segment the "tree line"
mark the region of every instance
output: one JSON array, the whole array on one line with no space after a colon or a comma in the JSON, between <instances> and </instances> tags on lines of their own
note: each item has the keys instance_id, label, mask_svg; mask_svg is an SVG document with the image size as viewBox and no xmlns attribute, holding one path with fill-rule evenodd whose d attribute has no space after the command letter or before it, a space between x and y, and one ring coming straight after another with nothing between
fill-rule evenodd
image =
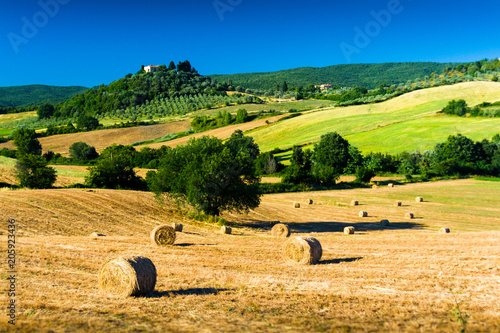
<instances>
[{"instance_id":1,"label":"tree line","mask_svg":"<svg viewBox=\"0 0 500 333\"><path fill-rule=\"evenodd\" d=\"M114 145L107 148L99 155L94 148L82 142L74 143L70 149L70 157L89 164L89 172L82 186L102 188L146 190L186 203L209 215L217 215L226 210L244 211L258 206L261 194L276 191L332 188L342 174L356 174L356 182L367 183L377 174L396 173L405 175L407 179L419 178L426 181L435 177L478 175L500 176L500 134L495 135L491 140L474 141L462 135L453 135L430 151L397 154L370 154L362 156L359 150L337 133L326 133L312 149L304 150L298 146L293 147L290 165L286 167L278 162L274 152L261 153L259 148L252 138L237 130L226 142L214 137L193 138L186 145L173 148L164 146L159 149L144 148L137 152L132 146ZM14 143L18 149L15 155L18 160L16 167L16 175L21 187L36 188L50 188L56 180L55 170L47 165L55 156L49 153L41 155L41 146L31 129L19 129L14 134ZM281 175L281 184L259 184L261 176L269 174ZM156 170L148 172L145 180L135 174L135 167L145 167ZM2 150L2 154L10 151Z\"/></svg>"}]
</instances>

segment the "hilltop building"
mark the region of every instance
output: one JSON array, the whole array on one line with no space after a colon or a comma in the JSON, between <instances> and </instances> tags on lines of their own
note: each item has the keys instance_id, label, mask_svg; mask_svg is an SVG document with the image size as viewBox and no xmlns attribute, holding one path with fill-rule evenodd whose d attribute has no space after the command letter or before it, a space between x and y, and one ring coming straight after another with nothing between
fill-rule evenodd
<instances>
[{"instance_id":1,"label":"hilltop building","mask_svg":"<svg viewBox=\"0 0 500 333\"><path fill-rule=\"evenodd\" d=\"M332 85L330 84L323 84L321 85L315 85L315 88L320 88L321 90L325 90L332 89Z\"/></svg>"},{"instance_id":2,"label":"hilltop building","mask_svg":"<svg viewBox=\"0 0 500 333\"><path fill-rule=\"evenodd\" d=\"M149 65L147 66L145 66L144 69L146 73L153 72L154 72L158 71L159 67L160 66Z\"/></svg>"}]
</instances>

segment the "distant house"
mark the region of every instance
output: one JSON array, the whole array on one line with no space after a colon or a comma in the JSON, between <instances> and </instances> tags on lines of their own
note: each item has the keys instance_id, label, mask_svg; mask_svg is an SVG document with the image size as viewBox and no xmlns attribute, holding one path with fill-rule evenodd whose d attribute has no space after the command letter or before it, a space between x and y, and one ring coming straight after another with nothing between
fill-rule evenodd
<instances>
[{"instance_id":1,"label":"distant house","mask_svg":"<svg viewBox=\"0 0 500 333\"><path fill-rule=\"evenodd\" d=\"M321 85L315 85L315 88L320 88L321 90L325 90L332 89L332 85L330 84L323 84Z\"/></svg>"},{"instance_id":2,"label":"distant house","mask_svg":"<svg viewBox=\"0 0 500 333\"><path fill-rule=\"evenodd\" d=\"M147 66L145 66L144 69L146 73L153 72L154 72L158 71L159 67L160 66L149 65Z\"/></svg>"}]
</instances>

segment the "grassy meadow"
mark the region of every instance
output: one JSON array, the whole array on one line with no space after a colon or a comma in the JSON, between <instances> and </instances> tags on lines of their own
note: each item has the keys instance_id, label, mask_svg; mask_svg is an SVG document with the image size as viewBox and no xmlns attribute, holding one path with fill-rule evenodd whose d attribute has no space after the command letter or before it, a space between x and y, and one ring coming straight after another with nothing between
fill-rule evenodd
<instances>
[{"instance_id":1,"label":"grassy meadow","mask_svg":"<svg viewBox=\"0 0 500 333\"><path fill-rule=\"evenodd\" d=\"M462 134L473 140L480 141L484 139L490 139L496 134L500 133L500 118L490 118L474 117L472 118L454 117L443 115L436 115L413 120L406 121L386 126L376 130L366 132L347 135L345 137L350 143L359 148L365 153L370 152L395 153L418 150L423 151L435 148L436 143L445 142L449 135Z\"/></svg>"},{"instance_id":2,"label":"grassy meadow","mask_svg":"<svg viewBox=\"0 0 500 333\"><path fill-rule=\"evenodd\" d=\"M379 331L433 332L452 331L494 332L500 330L500 309L495 306L500 297L500 183L470 179L367 189L265 195L260 207L245 214L223 214L234 231L232 235L222 235L218 226L192 221L171 202L159 205L150 192L75 189L0 191L2 230L6 229L6 218L15 218L18 229L18 296L17 331L126 332L149 331L200 332L268 331L273 332L326 332ZM155 291L144 297L123 298L106 295L98 287L98 270L107 259L136 254L146 256L155 264L158 275ZM269 230L277 219L289 225L293 236L312 235L322 244L323 254L319 265L299 266L285 262L281 256L281 247L285 239L272 237ZM173 246L158 247L151 244L149 234L156 225L174 222L185 225ZM314 204L292 209L293 201L304 203L306 199L313 199ZM343 235L343 227L353 225L356 230L354 235ZM415 213L415 220L405 220L403 214L410 211ZM392 223L386 228L377 224L383 217ZM451 229L451 234L439 234L438 229L445 226ZM348 204L353 199L359 200L361 206L353 207ZM362 209L370 214L361 219L357 213ZM10 330L5 322L0 322L0 331ZM88 237L93 232L104 233L105 237ZM403 207L394 207L393 200L402 200ZM415 203L415 196L422 196L425 202ZM5 230L0 237L6 241Z\"/></svg>"},{"instance_id":3,"label":"grassy meadow","mask_svg":"<svg viewBox=\"0 0 500 333\"><path fill-rule=\"evenodd\" d=\"M500 118L465 118L444 116L432 117L446 105L451 99L465 99L471 107L486 101L492 102L500 100L500 83L488 82L469 82L453 85L415 91L398 97L382 103L338 108L328 108L291 119L249 132L248 135L253 136L263 152L278 148L286 149L296 144L305 145L317 142L323 134L335 131L350 140L363 152L377 151L394 152L419 149L425 144L426 148L430 148L451 134L462 133L478 139L487 138L491 131L492 136L495 128L500 128ZM428 123L430 130L426 129Z\"/></svg>"}]
</instances>

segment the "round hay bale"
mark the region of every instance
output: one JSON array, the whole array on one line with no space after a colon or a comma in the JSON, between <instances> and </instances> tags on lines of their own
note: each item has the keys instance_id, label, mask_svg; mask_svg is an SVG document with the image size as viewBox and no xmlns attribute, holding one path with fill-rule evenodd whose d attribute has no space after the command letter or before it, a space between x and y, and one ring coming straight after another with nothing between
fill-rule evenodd
<instances>
[{"instance_id":1,"label":"round hay bale","mask_svg":"<svg viewBox=\"0 0 500 333\"><path fill-rule=\"evenodd\" d=\"M394 184L393 183L389 183L388 186L388 187L393 188L394 186Z\"/></svg>"},{"instance_id":2,"label":"round hay bale","mask_svg":"<svg viewBox=\"0 0 500 333\"><path fill-rule=\"evenodd\" d=\"M414 218L414 214L412 213L406 213L405 216L406 219L413 219Z\"/></svg>"},{"instance_id":3,"label":"round hay bale","mask_svg":"<svg viewBox=\"0 0 500 333\"><path fill-rule=\"evenodd\" d=\"M300 264L305 265L310 265L318 263L320 261L322 254L322 249L321 245L318 240L312 237L308 236L299 236L288 240L283 244L282 249L282 254L284 258L287 262Z\"/></svg>"},{"instance_id":4,"label":"round hay bale","mask_svg":"<svg viewBox=\"0 0 500 333\"><path fill-rule=\"evenodd\" d=\"M230 234L232 233L232 229L231 228L226 226L222 226L221 229L221 233L224 234Z\"/></svg>"},{"instance_id":5,"label":"round hay bale","mask_svg":"<svg viewBox=\"0 0 500 333\"><path fill-rule=\"evenodd\" d=\"M415 201L416 199L416 202L423 202L423 198L421 197L416 197Z\"/></svg>"},{"instance_id":6,"label":"round hay bale","mask_svg":"<svg viewBox=\"0 0 500 333\"><path fill-rule=\"evenodd\" d=\"M150 237L151 237L152 242L159 246L165 246L174 244L176 238L176 234L174 228L170 226L166 225L160 225L155 228L151 233Z\"/></svg>"},{"instance_id":7,"label":"round hay bale","mask_svg":"<svg viewBox=\"0 0 500 333\"><path fill-rule=\"evenodd\" d=\"M390 222L389 224L389 220L385 219L383 219L380 221L380 225L383 226L389 226Z\"/></svg>"},{"instance_id":8,"label":"round hay bale","mask_svg":"<svg viewBox=\"0 0 500 333\"><path fill-rule=\"evenodd\" d=\"M355 228L352 226L347 226L349 227L345 227L344 230L344 234L351 235L349 234L354 234L355 232Z\"/></svg>"},{"instance_id":9,"label":"round hay bale","mask_svg":"<svg viewBox=\"0 0 500 333\"><path fill-rule=\"evenodd\" d=\"M402 202L400 201L395 201L394 206L402 206Z\"/></svg>"},{"instance_id":10,"label":"round hay bale","mask_svg":"<svg viewBox=\"0 0 500 333\"><path fill-rule=\"evenodd\" d=\"M372 188L373 189L377 189L377 185L373 185Z\"/></svg>"},{"instance_id":11,"label":"round hay bale","mask_svg":"<svg viewBox=\"0 0 500 333\"><path fill-rule=\"evenodd\" d=\"M307 199L306 202L308 205L312 205L313 204L313 200L311 199Z\"/></svg>"},{"instance_id":12,"label":"round hay bale","mask_svg":"<svg viewBox=\"0 0 500 333\"><path fill-rule=\"evenodd\" d=\"M446 234L446 233L450 233L450 229L448 228L441 228L439 231L439 233Z\"/></svg>"},{"instance_id":13,"label":"round hay bale","mask_svg":"<svg viewBox=\"0 0 500 333\"><path fill-rule=\"evenodd\" d=\"M183 226L182 224L174 223L173 222L172 226L174 229L174 231L178 232L182 232L183 230Z\"/></svg>"},{"instance_id":14,"label":"round hay bale","mask_svg":"<svg viewBox=\"0 0 500 333\"><path fill-rule=\"evenodd\" d=\"M151 260L145 257L137 256L123 257L109 260L102 265L99 272L98 281L100 288L106 293L117 296L138 296L145 295L154 290L157 277L156 269Z\"/></svg>"},{"instance_id":15,"label":"round hay bale","mask_svg":"<svg viewBox=\"0 0 500 333\"><path fill-rule=\"evenodd\" d=\"M107 235L99 233L95 232L94 231L91 235L90 233L90 237L104 237Z\"/></svg>"},{"instance_id":16,"label":"round hay bale","mask_svg":"<svg viewBox=\"0 0 500 333\"><path fill-rule=\"evenodd\" d=\"M368 212L364 211L360 211L358 215L360 216L358 217L366 217L368 216Z\"/></svg>"},{"instance_id":17,"label":"round hay bale","mask_svg":"<svg viewBox=\"0 0 500 333\"><path fill-rule=\"evenodd\" d=\"M351 202L351 206L355 206L359 205L359 202L356 200L352 200Z\"/></svg>"},{"instance_id":18,"label":"round hay bale","mask_svg":"<svg viewBox=\"0 0 500 333\"><path fill-rule=\"evenodd\" d=\"M298 202L294 202L294 208L300 208L300 203Z\"/></svg>"},{"instance_id":19,"label":"round hay bale","mask_svg":"<svg viewBox=\"0 0 500 333\"><path fill-rule=\"evenodd\" d=\"M283 237L285 238L290 236L291 232L288 226L284 224L280 223L274 225L271 231L271 234L276 237Z\"/></svg>"}]
</instances>

